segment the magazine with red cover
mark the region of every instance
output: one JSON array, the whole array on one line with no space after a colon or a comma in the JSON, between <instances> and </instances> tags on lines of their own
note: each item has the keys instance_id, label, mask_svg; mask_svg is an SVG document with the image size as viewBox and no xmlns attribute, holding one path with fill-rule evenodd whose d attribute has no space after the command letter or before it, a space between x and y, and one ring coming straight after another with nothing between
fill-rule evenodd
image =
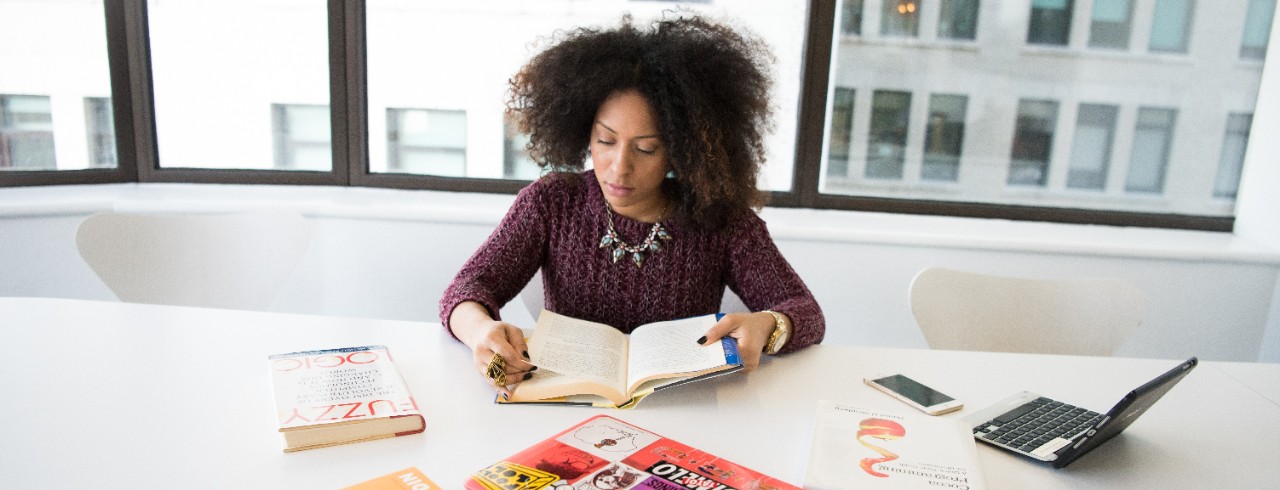
<instances>
[{"instance_id":1,"label":"magazine with red cover","mask_svg":"<svg viewBox=\"0 0 1280 490\"><path fill-rule=\"evenodd\" d=\"M795 486L606 415L598 415L475 473L465 483L465 488L472 490L536 490L540 489L605 490L637 489L642 490L775 490L800 489Z\"/></svg>"}]
</instances>

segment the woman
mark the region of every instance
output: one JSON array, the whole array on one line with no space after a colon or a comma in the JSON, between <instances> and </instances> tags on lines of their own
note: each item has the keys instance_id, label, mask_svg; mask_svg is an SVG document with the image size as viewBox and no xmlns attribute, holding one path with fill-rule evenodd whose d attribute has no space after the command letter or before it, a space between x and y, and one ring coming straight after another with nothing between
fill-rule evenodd
<instances>
[{"instance_id":1,"label":"woman","mask_svg":"<svg viewBox=\"0 0 1280 490\"><path fill-rule=\"evenodd\" d=\"M528 148L538 165L556 170L522 190L500 225L464 266L440 301L440 319L453 335L472 349L474 366L504 396L533 369L521 330L497 317L501 306L516 296L539 269L543 272L545 307L560 314L614 326L625 332L650 322L710 314L718 311L725 286L735 292L753 313L727 314L697 342L703 345L727 336L737 339L746 371L756 368L762 353L788 353L823 340L825 320L811 293L776 248L762 220L752 211L764 202L755 180L765 157L763 137L770 124L768 50L761 41L697 17L657 21L646 31L636 27L628 17L615 29L580 29L568 33L535 57L511 79L508 109L531 139ZM582 171L588 154L594 169Z\"/></svg>"}]
</instances>

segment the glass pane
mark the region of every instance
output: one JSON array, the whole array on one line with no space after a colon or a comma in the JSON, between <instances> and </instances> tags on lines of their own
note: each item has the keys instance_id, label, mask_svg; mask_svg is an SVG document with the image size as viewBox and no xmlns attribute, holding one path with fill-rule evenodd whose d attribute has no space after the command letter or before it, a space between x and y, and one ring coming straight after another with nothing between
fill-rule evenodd
<instances>
[{"instance_id":1,"label":"glass pane","mask_svg":"<svg viewBox=\"0 0 1280 490\"><path fill-rule=\"evenodd\" d=\"M869 138L869 152L867 158L866 177L876 179L902 179L910 110L911 94L907 92L887 91L874 91Z\"/></svg>"},{"instance_id":2,"label":"glass pane","mask_svg":"<svg viewBox=\"0 0 1280 490\"><path fill-rule=\"evenodd\" d=\"M950 39L960 39L971 40L975 39L977 30L978 0L942 0L937 32L939 38Z\"/></svg>"},{"instance_id":3,"label":"glass pane","mask_svg":"<svg viewBox=\"0 0 1280 490\"><path fill-rule=\"evenodd\" d=\"M462 177L531 180L540 173L524 153L525 137L510 131L504 112L509 78L559 30L596 26L616 26L626 11L642 26L672 8L671 2L603 2L572 0L553 0L506 2L441 2L410 0L366 0L369 131L370 136L370 167L373 172L405 171L391 169L390 145L378 141L388 130L387 108L403 108L465 112L465 159L453 159L448 167L422 167L414 171L435 175L456 175L456 165L462 166ZM807 0L719 0L712 2L682 3L682 7L715 18L727 18L765 39L778 59L773 66L775 131L766 138L767 158L760 184L763 189L784 191L791 190Z\"/></svg>"},{"instance_id":4,"label":"glass pane","mask_svg":"<svg viewBox=\"0 0 1280 490\"><path fill-rule=\"evenodd\" d=\"M935 94L930 97L929 118L926 130L922 176L922 180L953 181L958 180L968 100L966 96Z\"/></svg>"},{"instance_id":5,"label":"glass pane","mask_svg":"<svg viewBox=\"0 0 1280 490\"><path fill-rule=\"evenodd\" d=\"M0 0L0 170L71 170L115 166L114 133L100 135L110 142L109 157L95 158L91 135L86 139L86 101L92 98L109 101L111 94L106 45L104 8L101 2L79 1L28 1Z\"/></svg>"},{"instance_id":6,"label":"glass pane","mask_svg":"<svg viewBox=\"0 0 1280 490\"><path fill-rule=\"evenodd\" d=\"M1132 155L1125 190L1131 192L1156 193L1163 192L1165 176L1177 113L1175 109L1139 108L1132 150Z\"/></svg>"},{"instance_id":7,"label":"glass pane","mask_svg":"<svg viewBox=\"0 0 1280 490\"><path fill-rule=\"evenodd\" d=\"M971 43L923 43L914 38L835 36L824 154L818 191L823 194L895 199L1215 217L1232 217L1240 163L1248 141L1246 124L1236 122L1228 133L1225 125L1229 115L1255 114L1263 63L1234 63L1252 0L1213 1L1214 15L1193 16L1196 5L1206 12L1211 4L1189 0L1127 1L1120 12L1108 10L1099 1L1031 0L1019 7L1009 2L977 2L979 29ZM1096 5L1099 19L1127 18L1131 40L1142 44L1150 35L1164 46L1185 48L1175 61L1164 51L1133 46L1120 57L1102 54L1087 44L1086 22L1093 22ZM1027 42L1009 42L1007 34L1060 26L1059 45L1046 50L1032 35ZM943 20L942 3L926 3L921 19L926 40ZM1067 43L1071 14L1082 20L1075 29L1080 39ZM1157 34L1159 22L1183 34ZM868 2L872 17L881 11Z\"/></svg>"},{"instance_id":8,"label":"glass pane","mask_svg":"<svg viewBox=\"0 0 1280 490\"><path fill-rule=\"evenodd\" d=\"M1235 198L1238 190L1241 173L1249 136L1249 131L1252 121L1252 114L1231 114L1227 120L1225 137L1222 143L1222 148L1217 176L1214 188L1214 197Z\"/></svg>"},{"instance_id":9,"label":"glass pane","mask_svg":"<svg viewBox=\"0 0 1280 490\"><path fill-rule=\"evenodd\" d=\"M1148 48L1152 51L1157 51L1183 53L1187 52L1187 35L1192 15L1193 0L1157 0L1153 14L1151 38Z\"/></svg>"},{"instance_id":10,"label":"glass pane","mask_svg":"<svg viewBox=\"0 0 1280 490\"><path fill-rule=\"evenodd\" d=\"M1049 165L1052 153L1053 142L1057 120L1058 103L1053 101L1019 100L1008 181L1009 185L1023 185L1042 186L1046 184Z\"/></svg>"},{"instance_id":11,"label":"glass pane","mask_svg":"<svg viewBox=\"0 0 1280 490\"><path fill-rule=\"evenodd\" d=\"M387 109L387 171L405 173L437 175L461 177L465 175L467 145L467 114L462 111L427 110L421 109Z\"/></svg>"},{"instance_id":12,"label":"glass pane","mask_svg":"<svg viewBox=\"0 0 1280 490\"><path fill-rule=\"evenodd\" d=\"M331 169L328 134L329 74L327 3L322 0L226 0L215 2L196 0L148 0L148 5L157 141L160 167L311 170L326 171Z\"/></svg>"},{"instance_id":13,"label":"glass pane","mask_svg":"<svg viewBox=\"0 0 1280 490\"><path fill-rule=\"evenodd\" d=\"M837 87L833 95L831 113L831 125L827 156L827 175L831 177L847 177L852 143L853 119L856 90Z\"/></svg>"},{"instance_id":14,"label":"glass pane","mask_svg":"<svg viewBox=\"0 0 1280 490\"><path fill-rule=\"evenodd\" d=\"M1129 43L1132 3L1128 0L1094 0L1089 42L1090 47L1126 49Z\"/></svg>"},{"instance_id":15,"label":"glass pane","mask_svg":"<svg viewBox=\"0 0 1280 490\"><path fill-rule=\"evenodd\" d=\"M99 168L117 166L117 160L111 99L107 98L91 98L85 98L85 115L89 166Z\"/></svg>"},{"instance_id":16,"label":"glass pane","mask_svg":"<svg viewBox=\"0 0 1280 490\"><path fill-rule=\"evenodd\" d=\"M919 9L916 0L883 0L881 22L881 36L917 37L919 28Z\"/></svg>"},{"instance_id":17,"label":"glass pane","mask_svg":"<svg viewBox=\"0 0 1280 490\"><path fill-rule=\"evenodd\" d=\"M1064 45L1068 44L1073 6L1073 0L1033 0L1029 21L1027 42L1031 44Z\"/></svg>"},{"instance_id":18,"label":"glass pane","mask_svg":"<svg viewBox=\"0 0 1280 490\"><path fill-rule=\"evenodd\" d=\"M859 35L862 33L863 11L863 0L845 0L842 4L841 32L845 34Z\"/></svg>"},{"instance_id":19,"label":"glass pane","mask_svg":"<svg viewBox=\"0 0 1280 490\"><path fill-rule=\"evenodd\" d=\"M1276 0L1250 0L1245 20L1240 52L1240 58L1262 60L1265 58L1271 28L1271 24L1275 13Z\"/></svg>"}]
</instances>

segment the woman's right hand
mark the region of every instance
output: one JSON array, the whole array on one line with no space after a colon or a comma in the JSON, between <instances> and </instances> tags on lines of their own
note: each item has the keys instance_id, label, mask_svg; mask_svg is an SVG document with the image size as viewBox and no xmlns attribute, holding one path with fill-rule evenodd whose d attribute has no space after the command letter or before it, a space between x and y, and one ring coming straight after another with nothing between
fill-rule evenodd
<instances>
[{"instance_id":1,"label":"woman's right hand","mask_svg":"<svg viewBox=\"0 0 1280 490\"><path fill-rule=\"evenodd\" d=\"M515 325L492 319L485 308L478 303L466 302L456 306L450 317L450 326L456 336L473 351L473 368L505 399L510 397L512 388L520 382L532 376L532 371L537 369L529 360L526 344L522 330ZM505 383L500 385L488 375L489 366L494 360L495 354L501 357L504 365Z\"/></svg>"}]
</instances>

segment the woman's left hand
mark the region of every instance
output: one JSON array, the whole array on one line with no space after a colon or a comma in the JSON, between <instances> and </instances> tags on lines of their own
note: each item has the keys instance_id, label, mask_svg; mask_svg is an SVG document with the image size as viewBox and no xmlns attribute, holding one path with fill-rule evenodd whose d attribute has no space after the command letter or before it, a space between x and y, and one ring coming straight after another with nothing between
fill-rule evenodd
<instances>
[{"instance_id":1,"label":"woman's left hand","mask_svg":"<svg viewBox=\"0 0 1280 490\"><path fill-rule=\"evenodd\" d=\"M754 313L730 313L725 315L698 341L703 346L727 336L737 340L740 354L745 371L753 371L758 365L763 351L776 325L775 317L766 312Z\"/></svg>"}]
</instances>

